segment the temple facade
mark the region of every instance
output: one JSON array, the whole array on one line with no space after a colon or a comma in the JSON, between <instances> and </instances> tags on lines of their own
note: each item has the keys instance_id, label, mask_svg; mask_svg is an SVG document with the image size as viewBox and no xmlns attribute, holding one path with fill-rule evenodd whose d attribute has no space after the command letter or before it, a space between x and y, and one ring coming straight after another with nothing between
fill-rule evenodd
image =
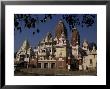
<instances>
[{"instance_id":1,"label":"temple facade","mask_svg":"<svg viewBox=\"0 0 110 89\"><path fill-rule=\"evenodd\" d=\"M23 44L16 54L15 61L16 62L26 62L27 64L27 68L31 66L32 67L34 67L44 69L44 68L51 69L58 69L71 70L78 69L76 70L81 70L96 69L97 67L97 51L95 46L93 45L91 49L90 50L89 44L85 39L83 43L81 48L80 43L80 35L77 28L75 26L72 30L71 35L71 41L69 42L67 34L67 30L63 22L61 21L59 21L56 27L55 32L55 36L51 36L53 35L49 32L47 34L39 43L33 50L31 46L30 46L28 41L26 39L23 43Z\"/></svg>"}]
</instances>

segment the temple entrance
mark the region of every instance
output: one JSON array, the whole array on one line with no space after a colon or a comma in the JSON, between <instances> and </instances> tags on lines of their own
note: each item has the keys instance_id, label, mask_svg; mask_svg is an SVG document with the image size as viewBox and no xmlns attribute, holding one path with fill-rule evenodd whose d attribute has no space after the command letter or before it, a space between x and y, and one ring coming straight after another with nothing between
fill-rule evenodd
<instances>
[{"instance_id":1,"label":"temple entrance","mask_svg":"<svg viewBox=\"0 0 110 89\"><path fill-rule=\"evenodd\" d=\"M55 67L55 63L51 63L51 68L54 69Z\"/></svg>"},{"instance_id":2,"label":"temple entrance","mask_svg":"<svg viewBox=\"0 0 110 89\"><path fill-rule=\"evenodd\" d=\"M79 65L77 60L76 59L72 59L71 61L70 68L72 70L78 70L79 69Z\"/></svg>"},{"instance_id":3,"label":"temple entrance","mask_svg":"<svg viewBox=\"0 0 110 89\"><path fill-rule=\"evenodd\" d=\"M41 68L41 63L38 63L37 67L40 68Z\"/></svg>"},{"instance_id":4,"label":"temple entrance","mask_svg":"<svg viewBox=\"0 0 110 89\"><path fill-rule=\"evenodd\" d=\"M44 68L48 68L48 63L44 63Z\"/></svg>"}]
</instances>

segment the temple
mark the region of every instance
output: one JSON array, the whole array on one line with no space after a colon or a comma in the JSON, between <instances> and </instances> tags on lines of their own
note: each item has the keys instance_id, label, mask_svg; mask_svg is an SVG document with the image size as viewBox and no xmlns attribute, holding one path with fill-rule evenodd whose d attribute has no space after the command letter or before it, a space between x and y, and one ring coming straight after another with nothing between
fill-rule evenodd
<instances>
[{"instance_id":1,"label":"temple","mask_svg":"<svg viewBox=\"0 0 110 89\"><path fill-rule=\"evenodd\" d=\"M26 65L23 67L32 67L44 69L44 68L51 69L56 69L73 70L81 70L96 69L97 67L97 50L95 46L96 45L92 45L92 47L90 47L89 42L86 40L84 40L82 46L80 46L80 34L77 28L75 26L72 30L71 34L71 38L70 43L67 37L68 37L67 32L67 30L63 22L64 21L59 21L56 27L55 32L55 36L52 36L52 35L49 31L46 35L39 43L34 49L32 48L27 40L24 41L22 46L21 47L17 52L15 58L15 63L20 63L25 62Z\"/></svg>"}]
</instances>

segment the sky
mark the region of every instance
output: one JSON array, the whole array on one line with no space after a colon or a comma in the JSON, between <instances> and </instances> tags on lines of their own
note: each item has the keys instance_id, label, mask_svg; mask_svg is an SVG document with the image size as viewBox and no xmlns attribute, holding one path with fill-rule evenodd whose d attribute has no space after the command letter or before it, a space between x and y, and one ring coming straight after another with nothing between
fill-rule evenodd
<instances>
[{"instance_id":1,"label":"sky","mask_svg":"<svg viewBox=\"0 0 110 89\"><path fill-rule=\"evenodd\" d=\"M22 32L20 33L19 31L15 30L14 35L14 52L18 51L19 49L22 45L24 41L24 40L28 40L31 46L32 47L36 47L38 45L39 41L40 41L46 36L48 32L51 32L53 37L55 37L55 30L57 23L58 25L59 20L62 20L64 23L67 29L68 37L69 42L71 38L71 34L72 34L70 30L69 26L66 21L62 18L62 14L56 14L52 19L48 19L48 21L44 23L40 23L39 21L39 25L38 23L35 28L29 28L31 29L24 27L24 23L21 21L19 25L20 27L21 25ZM95 20L95 24L94 22L93 26L89 27L84 27L86 26L82 27L81 25L76 26L77 30L78 29L80 36L80 41L81 45L82 43L85 39L89 42L93 42L97 43L97 16L95 15L96 16ZM44 17L44 15L42 14L35 14L31 16L35 17L34 18L38 17L39 19L43 19ZM35 33L34 35L32 34L34 30L35 32L38 28L40 32L39 33ZM82 14L80 14L78 15L79 19L82 19Z\"/></svg>"}]
</instances>

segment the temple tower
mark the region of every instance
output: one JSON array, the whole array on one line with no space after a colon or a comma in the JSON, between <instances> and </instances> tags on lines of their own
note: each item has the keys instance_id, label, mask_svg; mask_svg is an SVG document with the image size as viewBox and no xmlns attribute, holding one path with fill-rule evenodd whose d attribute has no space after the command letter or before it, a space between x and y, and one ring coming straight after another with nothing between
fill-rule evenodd
<instances>
[{"instance_id":1,"label":"temple tower","mask_svg":"<svg viewBox=\"0 0 110 89\"><path fill-rule=\"evenodd\" d=\"M71 42L72 50L72 54L76 59L78 55L78 52L80 44L80 36L78 31L77 28L74 27L72 30L72 35Z\"/></svg>"},{"instance_id":2,"label":"temple tower","mask_svg":"<svg viewBox=\"0 0 110 89\"><path fill-rule=\"evenodd\" d=\"M16 55L16 61L25 61L25 58L30 56L31 55L31 51L28 49L30 49L30 45L28 41L26 40L25 40L22 45L20 49L18 51Z\"/></svg>"},{"instance_id":3,"label":"temple tower","mask_svg":"<svg viewBox=\"0 0 110 89\"><path fill-rule=\"evenodd\" d=\"M56 28L55 32L56 30L55 35L55 39L54 40L56 44L55 46L56 50L55 54L56 56L57 64L57 68L60 69L66 69L67 65L66 67L67 59L67 52L68 54L67 45L67 31L64 25L63 21L59 21L56 27Z\"/></svg>"}]
</instances>

